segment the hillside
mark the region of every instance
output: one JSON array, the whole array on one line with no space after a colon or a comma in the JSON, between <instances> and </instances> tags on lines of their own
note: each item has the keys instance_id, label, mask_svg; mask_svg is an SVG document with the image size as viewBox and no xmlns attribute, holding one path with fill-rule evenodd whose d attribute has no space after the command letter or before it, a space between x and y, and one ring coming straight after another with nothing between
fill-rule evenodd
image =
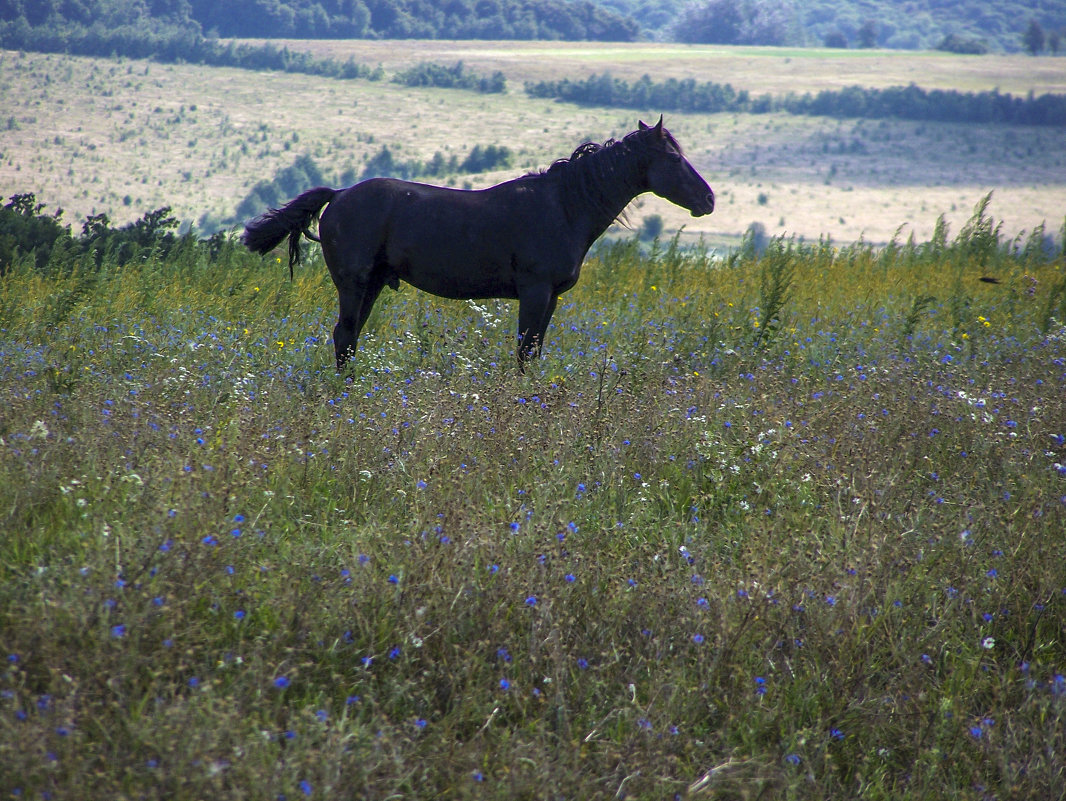
<instances>
[{"instance_id":1,"label":"hillside","mask_svg":"<svg viewBox=\"0 0 1066 801\"><path fill-rule=\"evenodd\" d=\"M1021 52L1024 33L1034 20L1044 35L1041 52L1060 52L1066 29L1066 0L1004 0L993 5L976 0L821 0L773 2L766 0L237 0L222 4L209 0L159 0L149 3L102 0L61 3L56 0L11 0L0 4L0 44L8 48L106 55L112 53L136 55L115 43L156 39L158 49L165 49L173 39L227 37L367 39L449 39L634 41L640 39L698 43L931 49L938 48L977 52ZM100 51L69 45L86 38L99 40Z\"/></svg>"},{"instance_id":2,"label":"hillside","mask_svg":"<svg viewBox=\"0 0 1066 801\"><path fill-rule=\"evenodd\" d=\"M933 49L943 45L946 36L962 42L982 44L988 51L1017 52L1023 49L1023 33L1034 19L1048 35L1045 44L1048 51L1061 50L1066 24L1066 3L1061 0L1004 0L995 4L972 0L812 0L775 2L764 0L596 0L604 7L636 21L646 37L660 40L731 44L757 44L803 46L820 46L836 36L836 46L905 49Z\"/></svg>"}]
</instances>

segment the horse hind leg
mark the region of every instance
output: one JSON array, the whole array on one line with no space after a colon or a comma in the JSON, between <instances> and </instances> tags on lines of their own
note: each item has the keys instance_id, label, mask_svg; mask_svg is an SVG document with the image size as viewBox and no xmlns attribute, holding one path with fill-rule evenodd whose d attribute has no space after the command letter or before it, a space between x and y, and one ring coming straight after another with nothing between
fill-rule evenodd
<instances>
[{"instance_id":1,"label":"horse hind leg","mask_svg":"<svg viewBox=\"0 0 1066 801\"><path fill-rule=\"evenodd\" d=\"M350 286L338 287L340 310L337 324L334 328L334 345L338 372L356 353L358 338L370 314L372 307L389 277L388 270L379 267L373 270L366 281L355 281Z\"/></svg>"}]
</instances>

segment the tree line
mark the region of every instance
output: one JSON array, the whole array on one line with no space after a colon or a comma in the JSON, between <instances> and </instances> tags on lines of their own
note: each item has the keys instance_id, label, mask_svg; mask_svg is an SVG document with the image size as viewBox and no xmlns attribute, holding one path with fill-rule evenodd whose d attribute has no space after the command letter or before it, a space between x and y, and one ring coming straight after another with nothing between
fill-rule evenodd
<instances>
[{"instance_id":1,"label":"tree line","mask_svg":"<svg viewBox=\"0 0 1066 801\"><path fill-rule=\"evenodd\" d=\"M68 38L80 38L96 27L104 32L122 28L150 39L161 34L171 38L179 33L196 38L236 37L347 38L541 39L631 41L638 37L639 27L634 21L587 0L411 0L226 0L153 0L149 3L120 0L4 0L0 5L0 39L6 47L27 47L17 40L42 35L40 29Z\"/></svg>"},{"instance_id":2,"label":"tree line","mask_svg":"<svg viewBox=\"0 0 1066 801\"><path fill-rule=\"evenodd\" d=\"M114 226L107 214L89 215L82 224L80 234L74 234L62 219L63 213L61 208L49 214L33 193L14 194L0 210L0 276L19 259L28 258L37 270L99 267L104 264L124 264L153 254L165 258L181 247L203 248L212 256L231 244L225 233L218 233L202 240L191 233L178 234L179 221L173 216L170 207L162 207L147 213L137 221L121 226Z\"/></svg>"},{"instance_id":3,"label":"tree line","mask_svg":"<svg viewBox=\"0 0 1066 801\"><path fill-rule=\"evenodd\" d=\"M586 105L700 113L763 113L774 112L847 118L894 118L923 121L1066 126L1066 95L1047 94L1019 97L994 91L962 92L951 90L927 90L914 85L881 89L857 87L775 97L767 94L754 96L745 90L736 90L729 84L670 78L656 83L647 74L632 83L604 73L581 80L527 82L524 90L532 97L556 99Z\"/></svg>"}]
</instances>

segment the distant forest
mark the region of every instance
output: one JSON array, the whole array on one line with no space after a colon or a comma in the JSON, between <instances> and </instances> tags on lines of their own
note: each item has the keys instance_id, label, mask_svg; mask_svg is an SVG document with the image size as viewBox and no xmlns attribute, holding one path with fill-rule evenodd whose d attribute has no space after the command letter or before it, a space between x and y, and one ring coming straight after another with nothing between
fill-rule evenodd
<instances>
[{"instance_id":1,"label":"distant forest","mask_svg":"<svg viewBox=\"0 0 1066 801\"><path fill-rule=\"evenodd\" d=\"M0 45L6 48L59 49L64 43L71 52L85 52L85 43L137 39L171 42L203 38L333 38L520 39L630 41L641 39L730 44L933 49L972 53L1027 50L1035 54L1066 52L1066 0L839 0L225 0L0 0Z\"/></svg>"},{"instance_id":2,"label":"distant forest","mask_svg":"<svg viewBox=\"0 0 1066 801\"><path fill-rule=\"evenodd\" d=\"M5 47L18 46L13 41L33 29L48 29L71 37L98 26L108 30L135 29L162 35L180 31L188 35L239 38L362 38L527 39L629 41L639 38L639 25L630 19L586 0L225 0L142 0L0 0L0 37Z\"/></svg>"}]
</instances>

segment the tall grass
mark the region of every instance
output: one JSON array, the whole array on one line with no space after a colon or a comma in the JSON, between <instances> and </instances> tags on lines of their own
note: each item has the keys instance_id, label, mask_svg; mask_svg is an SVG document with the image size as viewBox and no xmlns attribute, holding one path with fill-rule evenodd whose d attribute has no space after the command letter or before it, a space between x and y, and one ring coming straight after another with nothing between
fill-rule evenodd
<instances>
[{"instance_id":1,"label":"tall grass","mask_svg":"<svg viewBox=\"0 0 1066 801\"><path fill-rule=\"evenodd\" d=\"M159 261L42 273L16 263L0 285L0 699L0 788L27 798L926 798L1051 798L1061 794L1066 733L1066 483L1066 366L1062 262L1004 243L994 234L877 249L786 243L725 262L668 244L642 255L635 240L603 246L559 306L542 359L524 376L513 366L515 311L509 304L442 302L407 289L381 297L349 377L331 369L334 295L322 265L302 269L289 284L280 265L225 248L213 260L193 249Z\"/></svg>"}]
</instances>

